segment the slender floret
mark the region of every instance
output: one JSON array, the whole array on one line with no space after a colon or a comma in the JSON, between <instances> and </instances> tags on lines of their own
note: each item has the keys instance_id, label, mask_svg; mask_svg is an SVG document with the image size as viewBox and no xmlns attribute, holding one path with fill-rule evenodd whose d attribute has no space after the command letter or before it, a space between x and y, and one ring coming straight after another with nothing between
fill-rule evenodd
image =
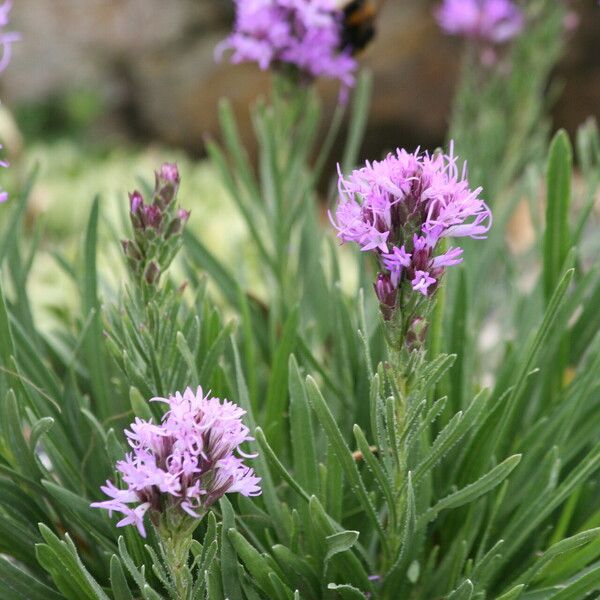
<instances>
[{"instance_id":1,"label":"slender floret","mask_svg":"<svg viewBox=\"0 0 600 600\"><path fill-rule=\"evenodd\" d=\"M354 86L357 63L353 56L353 47L344 45L343 38L344 27L343 23L344 13L333 0L236 0L236 19L233 33L217 47L217 57L231 49L231 63L256 62L262 70L292 66L305 78L312 79L321 77L340 80L344 89Z\"/></svg>"},{"instance_id":2,"label":"slender floret","mask_svg":"<svg viewBox=\"0 0 600 600\"><path fill-rule=\"evenodd\" d=\"M511 0L444 0L437 10L436 17L441 27L447 34L463 36L476 41L491 44L503 44L519 34L524 28L524 18L522 10Z\"/></svg>"},{"instance_id":3,"label":"slender floret","mask_svg":"<svg viewBox=\"0 0 600 600\"><path fill-rule=\"evenodd\" d=\"M141 535L145 538L144 515L148 510L155 524L166 511L176 511L181 517L186 514L195 519L202 518L210 506L226 493L238 492L245 496L260 495L260 478L256 477L252 468L245 465L243 459L253 457L242 452L239 445L252 439L242 420L245 411L233 403L205 394L200 386L195 392L189 388L168 398L152 398L169 406L159 425L137 418L125 433L132 451L115 465L126 488L121 490L108 480L101 489L111 499L92 503L92 507L123 513L124 517L116 526L135 525Z\"/></svg>"},{"instance_id":4,"label":"slender floret","mask_svg":"<svg viewBox=\"0 0 600 600\"><path fill-rule=\"evenodd\" d=\"M22 36L18 33L5 30L9 23L9 16L13 4L12 0L5 0L4 2L0 7L0 46L2 47L0 59L0 72L4 71L10 62L12 55L12 44L20 40Z\"/></svg>"},{"instance_id":5,"label":"slender floret","mask_svg":"<svg viewBox=\"0 0 600 600\"><path fill-rule=\"evenodd\" d=\"M332 222L342 243L355 242L362 250L376 254L381 270L374 287L387 319L397 304L397 291L405 288L429 297L435 292L446 268L462 262L462 249L458 247L441 250L441 239L446 238L468 237L480 239L485 237L491 225L491 212L480 197L481 187L471 191L466 175L466 165L459 169L452 147L449 154L410 153L403 149L388 155L383 161L370 163L346 176L339 172L339 202Z\"/></svg>"}]
</instances>

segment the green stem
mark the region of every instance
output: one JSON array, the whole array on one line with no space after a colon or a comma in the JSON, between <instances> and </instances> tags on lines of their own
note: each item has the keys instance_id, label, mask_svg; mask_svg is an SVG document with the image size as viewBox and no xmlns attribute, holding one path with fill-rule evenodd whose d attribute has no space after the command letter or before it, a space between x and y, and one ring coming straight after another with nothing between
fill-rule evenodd
<instances>
[{"instance_id":1,"label":"green stem","mask_svg":"<svg viewBox=\"0 0 600 600\"><path fill-rule=\"evenodd\" d=\"M201 519L193 519L187 516L171 515L167 512L162 518L157 530L161 540L165 563L178 598L182 600L186 600L189 596L193 582L188 565L190 552L193 539L193 533Z\"/></svg>"}]
</instances>

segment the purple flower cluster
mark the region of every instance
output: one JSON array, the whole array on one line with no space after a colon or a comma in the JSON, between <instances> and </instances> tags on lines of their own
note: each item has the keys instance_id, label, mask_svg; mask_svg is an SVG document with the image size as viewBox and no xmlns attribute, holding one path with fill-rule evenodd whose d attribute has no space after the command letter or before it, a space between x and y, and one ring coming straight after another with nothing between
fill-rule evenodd
<instances>
[{"instance_id":1,"label":"purple flower cluster","mask_svg":"<svg viewBox=\"0 0 600 600\"><path fill-rule=\"evenodd\" d=\"M0 7L0 44L2 48L2 54L0 58L0 72L4 71L10 62L12 55L12 44L15 42L20 41L21 37L19 33L6 31L4 29L9 25L9 14L12 8L13 0L6 0Z\"/></svg>"},{"instance_id":2,"label":"purple flower cluster","mask_svg":"<svg viewBox=\"0 0 600 600\"><path fill-rule=\"evenodd\" d=\"M470 39L486 43L497 44L505 43L520 33L524 26L524 16L522 10L511 0L444 0L437 11L437 19L442 29L448 34L464 36Z\"/></svg>"},{"instance_id":3,"label":"purple flower cluster","mask_svg":"<svg viewBox=\"0 0 600 600\"><path fill-rule=\"evenodd\" d=\"M459 237L484 238L491 225L491 213L484 201L478 197L482 188L471 190L466 177L466 166L459 170L452 148L449 155L421 153L418 149L414 154L401 149L379 162L368 163L345 178L340 172L339 183L340 198L333 223L341 241L358 243L362 251L376 252L381 270L374 287L383 307L388 307L388 317L396 306L397 291L405 282L415 291L425 296L431 295L436 289L446 267L462 262L462 248L456 247L439 254L439 243L442 238Z\"/></svg>"},{"instance_id":4,"label":"purple flower cluster","mask_svg":"<svg viewBox=\"0 0 600 600\"><path fill-rule=\"evenodd\" d=\"M167 403L169 408L159 425L138 418L125 433L132 451L115 465L127 487L121 490L109 481L101 489L111 499L93 503L91 507L107 509L111 515L114 510L125 515L116 526L135 525L142 536L146 536L143 519L149 509L154 522L165 510L183 511L194 518L202 518L208 508L226 493L238 492L246 496L260 495L260 478L256 477L252 468L246 466L241 458L253 458L240 451L240 444L253 439L241 419L245 411L233 403L204 394L200 386L195 393L189 388L168 398L153 398L153 400Z\"/></svg>"},{"instance_id":5,"label":"purple flower cluster","mask_svg":"<svg viewBox=\"0 0 600 600\"><path fill-rule=\"evenodd\" d=\"M342 46L344 12L338 8L333 0L236 0L236 19L234 32L216 48L218 58L227 50L233 50L232 63L256 62L262 70L286 64L294 66L305 76L312 78L322 77L340 80L345 89L354 86L357 64L352 55L352 48Z\"/></svg>"}]
</instances>

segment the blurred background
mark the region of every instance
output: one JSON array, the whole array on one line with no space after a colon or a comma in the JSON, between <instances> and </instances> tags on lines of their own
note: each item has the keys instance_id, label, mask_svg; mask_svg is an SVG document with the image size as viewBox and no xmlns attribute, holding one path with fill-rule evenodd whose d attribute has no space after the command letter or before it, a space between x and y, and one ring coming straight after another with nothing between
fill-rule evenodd
<instances>
[{"instance_id":1,"label":"blurred background","mask_svg":"<svg viewBox=\"0 0 600 600\"><path fill-rule=\"evenodd\" d=\"M266 88L266 78L252 65L237 67L214 63L214 46L229 33L233 16L233 2L226 0L174 0L167 4L162 0L16 0L10 26L23 34L23 42L15 46L13 63L1 80L1 98L16 116L18 126L28 140L81 135L88 143L111 144L117 139L141 143L158 142L202 156L204 133L216 133L217 100L224 95L232 99L246 132L249 125L246 106ZM461 40L443 36L432 17L433 2L425 0L386 0L380 12L378 37L361 60L375 72L375 92L366 147L369 156L396 145L435 146L444 140L461 53ZM554 127L565 127L572 132L589 115L600 116L600 17L596 0L574 0L569 3L576 18L568 26L573 28L568 50L554 78L565 89L553 108ZM331 108L337 99L337 87L324 88Z\"/></svg>"},{"instance_id":2,"label":"blurred background","mask_svg":"<svg viewBox=\"0 0 600 600\"><path fill-rule=\"evenodd\" d=\"M115 265L121 264L119 238L124 230L127 208L126 193L152 177L153 170L163 161L177 161L182 175L181 203L192 211L190 226L235 272L243 268L236 259L246 239L244 226L208 161L203 161L205 135L218 136L217 110L220 97L227 96L232 101L245 142L252 148L253 140L248 106L268 89L268 78L252 64L240 66L214 62L214 48L232 29L233 0L68 0L15 0L9 29L22 32L22 41L14 45L14 59L0 79L0 140L13 167L3 173L3 181L14 201L34 167L38 172L26 213L29 230L39 245L30 281L42 315L65 310L76 300L57 256L77 257L92 200L99 193L102 203L101 244L105 272L115 274ZM360 59L374 74L374 92L362 158L375 158L396 146L433 148L445 142L455 88L459 79L463 40L442 35L432 15L436 2L425 0L387 0L381 8L376 39ZM570 0L571 11L565 24L567 47L547 92L552 101L552 128L566 127L572 134L589 115L600 117L600 11L597 0ZM338 97L338 85L322 85L326 112L333 113ZM515 227L521 240L531 229L526 211ZM8 211L0 211L0 219L7 219Z\"/></svg>"}]
</instances>

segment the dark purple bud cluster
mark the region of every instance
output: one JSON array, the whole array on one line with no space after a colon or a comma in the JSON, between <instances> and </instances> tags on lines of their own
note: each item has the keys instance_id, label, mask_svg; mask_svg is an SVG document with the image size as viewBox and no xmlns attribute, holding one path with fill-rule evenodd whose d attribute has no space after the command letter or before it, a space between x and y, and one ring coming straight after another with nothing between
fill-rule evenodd
<instances>
[{"instance_id":1,"label":"dark purple bud cluster","mask_svg":"<svg viewBox=\"0 0 600 600\"><path fill-rule=\"evenodd\" d=\"M176 207L176 199L180 182L180 176L176 163L164 163L156 173L155 186L151 201L147 204L140 191L135 191L129 195L130 207L130 217L134 233L134 240L124 240L122 244L129 266L138 277L149 285L156 285L162 273L168 268L181 246L181 235L190 215L189 211Z\"/></svg>"}]
</instances>

